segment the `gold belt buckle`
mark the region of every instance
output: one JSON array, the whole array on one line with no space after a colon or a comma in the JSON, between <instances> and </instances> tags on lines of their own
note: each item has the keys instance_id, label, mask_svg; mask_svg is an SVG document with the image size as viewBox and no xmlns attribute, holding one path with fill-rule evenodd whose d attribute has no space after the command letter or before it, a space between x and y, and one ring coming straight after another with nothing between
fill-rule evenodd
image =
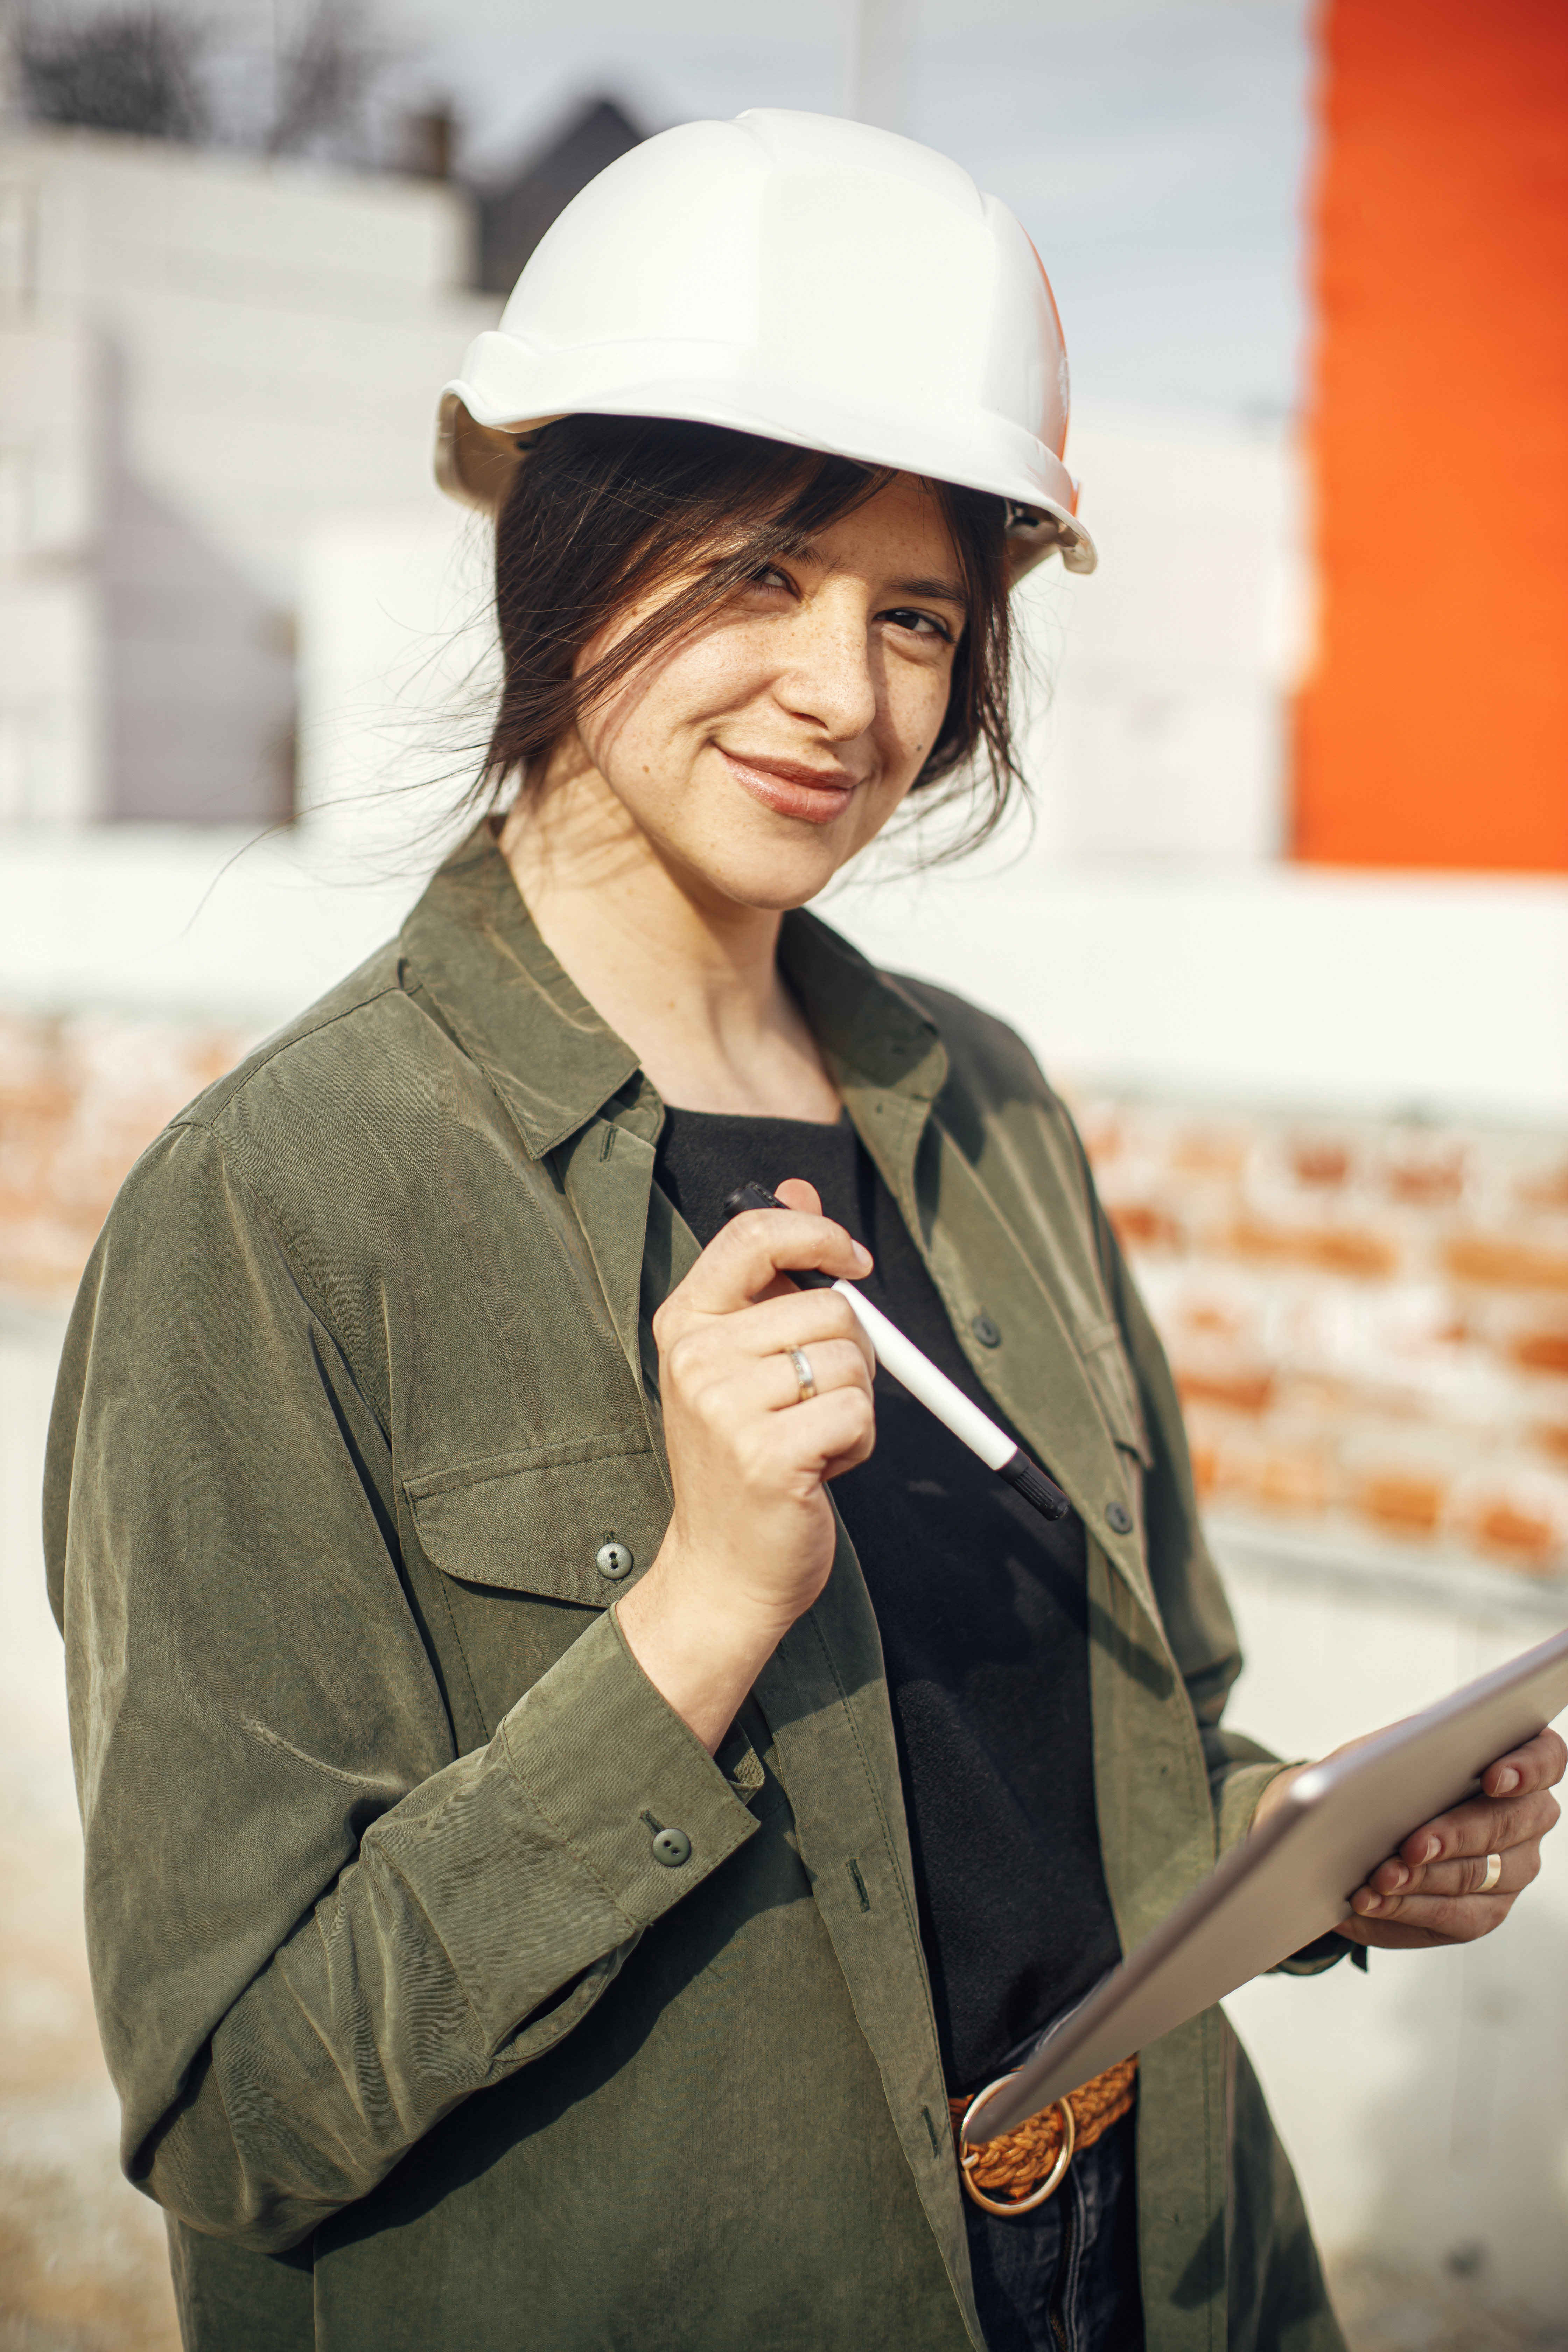
<instances>
[{"instance_id":1,"label":"gold belt buckle","mask_svg":"<svg viewBox=\"0 0 1568 2352\"><path fill-rule=\"evenodd\" d=\"M984 2211L1003 2217L1016 2216L1037 2210L1056 2193L1070 2164L1076 2142L1076 2123L1070 2102L1065 2098L1053 2103L1062 2121L1062 2145L1047 2179L1026 2198L1005 2202L992 2199L974 2183L972 2168L982 2158L983 2147L967 2147L967 2133L978 2109L1021 2070L1014 2069L978 2092L966 2109L958 2133L958 2151L963 2184L971 2200Z\"/></svg>"}]
</instances>

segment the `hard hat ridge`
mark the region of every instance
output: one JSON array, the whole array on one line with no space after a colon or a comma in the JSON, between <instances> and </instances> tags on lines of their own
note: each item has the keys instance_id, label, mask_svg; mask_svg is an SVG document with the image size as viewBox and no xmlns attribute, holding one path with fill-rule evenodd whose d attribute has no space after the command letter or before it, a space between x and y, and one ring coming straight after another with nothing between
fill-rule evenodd
<instances>
[{"instance_id":1,"label":"hard hat ridge","mask_svg":"<svg viewBox=\"0 0 1568 2352\"><path fill-rule=\"evenodd\" d=\"M1007 501L1015 576L1057 546L1072 570L1093 569L1093 542L1076 519L1077 488L1062 461L1068 414L1065 344L1047 278L1031 243L1011 213L946 157L896 134L837 118L763 109L733 121L685 123L629 151L586 186L542 238L493 331L479 336L442 399L437 475L453 496L493 511L503 499L530 430L574 412L677 418L717 425L988 491Z\"/></svg>"}]
</instances>

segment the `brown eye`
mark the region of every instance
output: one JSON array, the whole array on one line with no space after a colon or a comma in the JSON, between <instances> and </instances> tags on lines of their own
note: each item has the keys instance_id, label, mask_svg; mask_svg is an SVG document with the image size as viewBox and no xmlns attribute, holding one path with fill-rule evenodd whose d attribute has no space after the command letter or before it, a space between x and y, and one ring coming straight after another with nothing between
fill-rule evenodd
<instances>
[{"instance_id":1,"label":"brown eye","mask_svg":"<svg viewBox=\"0 0 1568 2352\"><path fill-rule=\"evenodd\" d=\"M898 608L888 613L883 617L900 626L920 635L929 635L942 643L952 643L952 634L947 625L934 615L913 608Z\"/></svg>"}]
</instances>

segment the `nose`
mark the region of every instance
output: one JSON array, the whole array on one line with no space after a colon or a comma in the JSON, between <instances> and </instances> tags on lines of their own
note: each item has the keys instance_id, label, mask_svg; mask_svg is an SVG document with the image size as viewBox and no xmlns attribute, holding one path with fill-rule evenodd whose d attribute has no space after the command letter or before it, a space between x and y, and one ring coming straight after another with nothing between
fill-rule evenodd
<instances>
[{"instance_id":1,"label":"nose","mask_svg":"<svg viewBox=\"0 0 1568 2352\"><path fill-rule=\"evenodd\" d=\"M790 714L818 726L828 740L844 744L869 732L878 717L880 679L865 600L850 580L828 580L798 608L787 634L787 661L774 689Z\"/></svg>"}]
</instances>

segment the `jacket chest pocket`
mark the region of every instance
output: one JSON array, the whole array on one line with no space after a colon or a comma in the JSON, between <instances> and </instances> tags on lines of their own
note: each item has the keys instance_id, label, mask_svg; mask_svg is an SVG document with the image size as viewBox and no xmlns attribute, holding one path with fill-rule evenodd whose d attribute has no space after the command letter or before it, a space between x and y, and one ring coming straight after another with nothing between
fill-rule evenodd
<instances>
[{"instance_id":1,"label":"jacket chest pocket","mask_svg":"<svg viewBox=\"0 0 1568 2352\"><path fill-rule=\"evenodd\" d=\"M1153 1456L1137 1389L1118 1325L1112 1320L1087 1328L1079 1334L1078 1348L1100 1412L1116 1446L1144 1471L1152 1467Z\"/></svg>"},{"instance_id":2,"label":"jacket chest pocket","mask_svg":"<svg viewBox=\"0 0 1568 2352\"><path fill-rule=\"evenodd\" d=\"M487 1738L521 1696L558 1661L592 1619L646 1572L659 1548L669 1516L668 1497L646 1429L639 1428L478 1459L407 1478L403 1488L419 1553L437 1573L425 1578L426 1614L456 1706L460 1686L472 1694ZM457 1654L447 1658L448 1634Z\"/></svg>"}]
</instances>

